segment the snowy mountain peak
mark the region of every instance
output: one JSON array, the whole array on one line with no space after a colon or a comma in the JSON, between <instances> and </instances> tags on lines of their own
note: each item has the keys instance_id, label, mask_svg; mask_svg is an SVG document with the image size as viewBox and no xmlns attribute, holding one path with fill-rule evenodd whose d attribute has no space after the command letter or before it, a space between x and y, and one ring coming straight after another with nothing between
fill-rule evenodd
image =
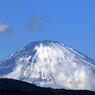
<instances>
[{"instance_id":1,"label":"snowy mountain peak","mask_svg":"<svg viewBox=\"0 0 95 95\"><path fill-rule=\"evenodd\" d=\"M19 80L26 81L33 84L40 86L47 87L56 88L75 89L82 89L91 90L95 91L95 61L84 55L65 45L59 43L55 41L48 41L44 40L46 41L41 41L31 42L30 44L23 48L13 54L9 56L5 59L1 61L0 62L0 77L3 78L11 78Z\"/></svg>"}]
</instances>

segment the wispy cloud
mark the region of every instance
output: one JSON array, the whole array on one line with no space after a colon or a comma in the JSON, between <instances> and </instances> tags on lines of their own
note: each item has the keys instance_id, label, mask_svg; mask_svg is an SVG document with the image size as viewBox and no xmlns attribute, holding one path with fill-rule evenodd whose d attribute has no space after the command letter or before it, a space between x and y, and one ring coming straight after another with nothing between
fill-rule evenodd
<instances>
[{"instance_id":1,"label":"wispy cloud","mask_svg":"<svg viewBox=\"0 0 95 95\"><path fill-rule=\"evenodd\" d=\"M0 22L0 33L10 32L11 30L10 25L6 24L2 22Z\"/></svg>"},{"instance_id":2,"label":"wispy cloud","mask_svg":"<svg viewBox=\"0 0 95 95\"><path fill-rule=\"evenodd\" d=\"M43 28L43 27L40 22L27 22L25 25L25 30L33 31L38 30Z\"/></svg>"},{"instance_id":3,"label":"wispy cloud","mask_svg":"<svg viewBox=\"0 0 95 95\"><path fill-rule=\"evenodd\" d=\"M44 29L44 25L42 24L44 20L45 21L47 19L49 19L49 16L45 14L43 14L37 15L33 14L30 19L30 20L25 23L24 28L26 31L35 31L39 30Z\"/></svg>"}]
</instances>

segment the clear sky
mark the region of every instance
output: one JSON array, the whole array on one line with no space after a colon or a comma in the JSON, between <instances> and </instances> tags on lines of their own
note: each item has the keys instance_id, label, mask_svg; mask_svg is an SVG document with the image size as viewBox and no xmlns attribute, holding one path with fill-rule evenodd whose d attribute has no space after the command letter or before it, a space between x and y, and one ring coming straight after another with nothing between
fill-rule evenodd
<instances>
[{"instance_id":1,"label":"clear sky","mask_svg":"<svg viewBox=\"0 0 95 95\"><path fill-rule=\"evenodd\" d=\"M26 45L32 41L43 40L48 40L57 41L66 45L72 47L77 50L94 59L95 59L95 0L0 0L0 59L2 59L19 49Z\"/></svg>"}]
</instances>

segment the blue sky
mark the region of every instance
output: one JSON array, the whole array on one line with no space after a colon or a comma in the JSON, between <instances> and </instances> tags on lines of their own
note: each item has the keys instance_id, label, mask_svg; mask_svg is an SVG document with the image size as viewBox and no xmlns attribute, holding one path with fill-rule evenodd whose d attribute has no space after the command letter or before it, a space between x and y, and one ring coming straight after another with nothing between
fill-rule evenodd
<instances>
[{"instance_id":1,"label":"blue sky","mask_svg":"<svg viewBox=\"0 0 95 95\"><path fill-rule=\"evenodd\" d=\"M61 43L63 43L77 50L94 59L95 59L95 0L0 0L0 59L2 59L19 49L26 45L32 41L43 40L50 40L57 41Z\"/></svg>"}]
</instances>

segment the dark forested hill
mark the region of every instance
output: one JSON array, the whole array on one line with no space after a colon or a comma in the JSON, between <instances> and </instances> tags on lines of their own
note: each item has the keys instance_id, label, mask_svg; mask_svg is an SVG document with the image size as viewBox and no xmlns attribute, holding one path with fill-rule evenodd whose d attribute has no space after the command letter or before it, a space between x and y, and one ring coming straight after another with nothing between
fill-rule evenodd
<instances>
[{"instance_id":1,"label":"dark forested hill","mask_svg":"<svg viewBox=\"0 0 95 95\"><path fill-rule=\"evenodd\" d=\"M71 90L58 89L60 90L57 89L53 89L47 88L38 87L34 85L24 82L16 80L10 79L0 79L0 95L95 95L95 92L88 91L84 90L76 90L78 91Z\"/></svg>"}]
</instances>

